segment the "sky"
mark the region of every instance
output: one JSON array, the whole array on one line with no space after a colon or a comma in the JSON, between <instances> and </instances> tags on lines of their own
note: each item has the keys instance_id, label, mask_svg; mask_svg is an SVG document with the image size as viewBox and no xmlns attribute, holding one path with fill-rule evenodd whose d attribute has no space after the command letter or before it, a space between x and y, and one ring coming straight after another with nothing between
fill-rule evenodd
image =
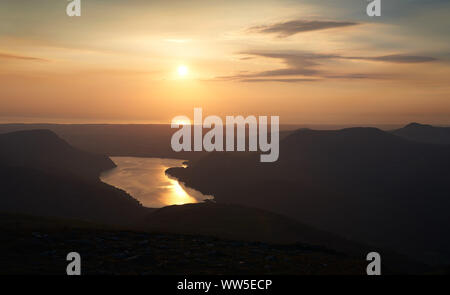
<instances>
[{"instance_id":1,"label":"sky","mask_svg":"<svg viewBox=\"0 0 450 295\"><path fill-rule=\"evenodd\" d=\"M382 16L370 18L366 13L367 0L247 0L205 1L81 0L81 17L70 17L65 13L69 0L1 0L0 5L0 122L95 123L169 123L176 116L183 115L193 118L193 107L202 107L204 116L249 115L280 116L280 122L286 124L405 124L411 122L450 125L450 0L382 0Z\"/></svg>"}]
</instances>

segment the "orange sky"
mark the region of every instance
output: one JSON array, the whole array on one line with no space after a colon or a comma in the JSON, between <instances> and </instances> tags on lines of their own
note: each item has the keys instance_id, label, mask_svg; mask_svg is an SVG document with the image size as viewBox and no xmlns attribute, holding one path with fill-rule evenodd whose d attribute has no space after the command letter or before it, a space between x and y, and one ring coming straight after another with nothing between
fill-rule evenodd
<instances>
[{"instance_id":1,"label":"orange sky","mask_svg":"<svg viewBox=\"0 0 450 295\"><path fill-rule=\"evenodd\" d=\"M99 122L166 123L179 114L193 117L193 107L202 107L205 115L279 115L282 123L366 124L419 122L438 124L450 124L449 7L449 2L433 0L422 6L415 0L383 2L382 18L370 18L365 13L363 1L308 1L188 1L98 0L82 1L82 16L69 18L65 13L65 1L50 0L36 1L1 0L0 6L0 122ZM181 77L177 70L183 64L189 69L187 75Z\"/></svg>"}]
</instances>

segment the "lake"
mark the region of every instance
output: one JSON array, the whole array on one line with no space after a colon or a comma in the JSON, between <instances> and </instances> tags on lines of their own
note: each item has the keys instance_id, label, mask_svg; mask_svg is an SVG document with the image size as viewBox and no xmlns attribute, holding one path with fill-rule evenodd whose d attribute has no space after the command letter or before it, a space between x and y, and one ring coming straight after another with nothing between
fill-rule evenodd
<instances>
[{"instance_id":1,"label":"lake","mask_svg":"<svg viewBox=\"0 0 450 295\"><path fill-rule=\"evenodd\" d=\"M170 205L179 205L189 203L196 203L201 202L206 199L212 199L212 196L205 195L191 188L184 186L184 184L166 175L165 170L171 167L182 167L184 160L155 158L129 157L110 157L117 167L102 173L100 178L103 182L124 190L140 202L143 206L153 208L158 208Z\"/></svg>"}]
</instances>

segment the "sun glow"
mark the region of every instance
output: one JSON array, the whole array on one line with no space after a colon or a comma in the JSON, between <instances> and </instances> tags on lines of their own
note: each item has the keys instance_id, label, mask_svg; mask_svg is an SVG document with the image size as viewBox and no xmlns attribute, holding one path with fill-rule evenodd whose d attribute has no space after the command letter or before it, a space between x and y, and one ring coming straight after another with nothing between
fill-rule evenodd
<instances>
[{"instance_id":1,"label":"sun glow","mask_svg":"<svg viewBox=\"0 0 450 295\"><path fill-rule=\"evenodd\" d=\"M180 125L190 125L191 123L191 121L187 119L179 119L172 121L172 123Z\"/></svg>"},{"instance_id":2,"label":"sun glow","mask_svg":"<svg viewBox=\"0 0 450 295\"><path fill-rule=\"evenodd\" d=\"M189 72L189 71L188 67L184 65L180 65L179 67L178 65L177 71L179 76L181 77L185 77Z\"/></svg>"}]
</instances>

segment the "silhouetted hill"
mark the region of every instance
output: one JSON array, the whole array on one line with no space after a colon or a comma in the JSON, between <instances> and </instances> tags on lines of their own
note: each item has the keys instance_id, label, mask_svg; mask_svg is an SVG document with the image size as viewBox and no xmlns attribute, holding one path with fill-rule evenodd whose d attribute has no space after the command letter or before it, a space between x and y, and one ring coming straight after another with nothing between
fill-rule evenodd
<instances>
[{"instance_id":1,"label":"silhouetted hill","mask_svg":"<svg viewBox=\"0 0 450 295\"><path fill-rule=\"evenodd\" d=\"M0 163L3 165L34 168L40 170L55 173L61 172L68 173L72 173L87 178L93 178L98 176L101 171L113 168L116 165L106 156L88 153L77 149L71 146L52 132L48 130L32 130L28 131L20 131L4 134L0 134Z\"/></svg>"},{"instance_id":2,"label":"silhouetted hill","mask_svg":"<svg viewBox=\"0 0 450 295\"><path fill-rule=\"evenodd\" d=\"M73 175L51 174L28 168L18 167L2 167L0 169L1 184L0 189L0 211L21 213L39 216L47 216L76 219L125 226L135 222L147 212L138 202L123 191L103 183L99 181L73 177Z\"/></svg>"},{"instance_id":3,"label":"silhouetted hill","mask_svg":"<svg viewBox=\"0 0 450 295\"><path fill-rule=\"evenodd\" d=\"M211 154L196 161L191 161L188 168L171 168L167 172L194 188L215 196L217 202L231 202L266 209L293 217L303 223L365 243L388 247L411 256L431 261L450 258L450 238L447 234L450 230L448 214L450 207L450 146L415 143L374 128L351 128L333 131L298 130L281 141L279 161L274 163L260 163L258 154Z\"/></svg>"},{"instance_id":4,"label":"silhouetted hill","mask_svg":"<svg viewBox=\"0 0 450 295\"><path fill-rule=\"evenodd\" d=\"M394 134L405 138L411 140L419 142L439 144L450 144L450 127L436 127L431 125L427 125L416 123L411 123L402 128L391 131Z\"/></svg>"},{"instance_id":5,"label":"silhouetted hill","mask_svg":"<svg viewBox=\"0 0 450 295\"><path fill-rule=\"evenodd\" d=\"M108 158L104 156L87 153L72 147L49 130L34 130L32 131L21 131L0 135L0 211L15 212L46 216L51 216L80 219L108 223L121 224L131 223L147 212L138 202L123 191L101 182L98 177L101 171L114 167L114 163Z\"/></svg>"}]
</instances>

